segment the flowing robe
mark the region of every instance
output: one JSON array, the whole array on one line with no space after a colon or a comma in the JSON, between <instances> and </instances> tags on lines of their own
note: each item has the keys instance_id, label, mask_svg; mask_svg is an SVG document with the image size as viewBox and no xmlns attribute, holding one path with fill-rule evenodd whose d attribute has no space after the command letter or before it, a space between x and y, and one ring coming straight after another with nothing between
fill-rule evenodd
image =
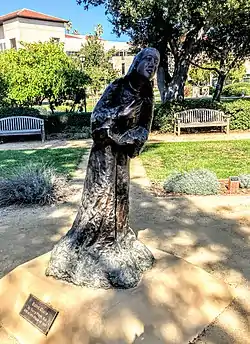
<instances>
[{"instance_id":1,"label":"flowing robe","mask_svg":"<svg viewBox=\"0 0 250 344\"><path fill-rule=\"evenodd\" d=\"M125 236L134 235L132 231L129 227L129 165L130 159L138 155L142 147L147 140L152 121L153 107L153 97L145 92L143 92L143 85L137 89L132 87L130 77L128 76L117 80L110 85L108 87L94 109L91 117L93 144L90 154L85 181L81 205L75 220L71 229L67 235L73 236L80 246L88 247L94 245L95 247L109 245L121 242Z\"/></svg>"}]
</instances>

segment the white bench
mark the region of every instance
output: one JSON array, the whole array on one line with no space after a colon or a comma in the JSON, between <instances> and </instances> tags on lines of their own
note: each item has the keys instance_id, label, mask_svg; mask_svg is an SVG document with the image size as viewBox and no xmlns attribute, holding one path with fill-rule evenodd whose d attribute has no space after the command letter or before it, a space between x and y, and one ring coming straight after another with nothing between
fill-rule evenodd
<instances>
[{"instance_id":1,"label":"white bench","mask_svg":"<svg viewBox=\"0 0 250 344\"><path fill-rule=\"evenodd\" d=\"M216 126L221 127L222 132L226 126L226 133L229 134L229 125L230 117L223 112L218 110L199 108L201 109L189 109L175 114L174 129L174 133L180 135L181 128L200 127L214 127Z\"/></svg>"},{"instance_id":2,"label":"white bench","mask_svg":"<svg viewBox=\"0 0 250 344\"><path fill-rule=\"evenodd\" d=\"M44 120L39 118L32 117L26 116L13 116L11 117L1 118L0 121L0 136L4 136L25 135L41 135L41 139L43 143L45 139L45 137Z\"/></svg>"}]
</instances>

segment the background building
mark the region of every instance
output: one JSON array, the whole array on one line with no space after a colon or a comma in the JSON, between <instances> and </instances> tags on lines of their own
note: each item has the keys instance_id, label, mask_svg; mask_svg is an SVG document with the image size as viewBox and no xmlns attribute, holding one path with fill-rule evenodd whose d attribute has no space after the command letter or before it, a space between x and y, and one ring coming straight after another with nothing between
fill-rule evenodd
<instances>
[{"instance_id":1,"label":"background building","mask_svg":"<svg viewBox=\"0 0 250 344\"><path fill-rule=\"evenodd\" d=\"M29 42L36 42L40 41L42 42L47 41L52 38L58 41L65 43L65 25L68 21L63 19L47 15L37 12L26 9L24 9L17 11L13 12L6 15L0 16L0 50L12 48L16 48L17 49L21 47L20 41Z\"/></svg>"},{"instance_id":2,"label":"background building","mask_svg":"<svg viewBox=\"0 0 250 344\"><path fill-rule=\"evenodd\" d=\"M19 49L21 46L21 42L44 42L53 39L56 41L64 43L65 52L69 55L77 54L81 48L81 47L86 41L87 36L83 35L69 34L65 34L65 26L68 22L68 20L63 19L27 9L23 9L0 16L0 51L12 48ZM133 55L129 52L130 48L129 44L125 42L121 42L102 40L105 50L108 50L114 48L116 52L115 56L113 56L112 60L114 68L118 70L121 75L124 75L127 71L133 59Z\"/></svg>"}]
</instances>

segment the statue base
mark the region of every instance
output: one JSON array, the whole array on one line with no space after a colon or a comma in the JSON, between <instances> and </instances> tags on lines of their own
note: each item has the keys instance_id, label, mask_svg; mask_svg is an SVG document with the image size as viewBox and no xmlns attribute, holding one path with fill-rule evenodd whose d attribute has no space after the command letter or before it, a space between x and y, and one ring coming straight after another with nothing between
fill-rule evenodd
<instances>
[{"instance_id":1,"label":"statue base","mask_svg":"<svg viewBox=\"0 0 250 344\"><path fill-rule=\"evenodd\" d=\"M126 289L136 287L140 280L142 273L152 268L154 261L154 257L148 248L138 240L136 240L134 233L130 232L119 244L117 243L110 246L105 246L100 243L89 247L77 246L77 240L72 236L66 236L62 238L52 251L51 258L46 273L47 276L52 276L58 279L80 286L85 286L95 288L102 288L107 289L111 288Z\"/></svg>"},{"instance_id":2,"label":"statue base","mask_svg":"<svg viewBox=\"0 0 250 344\"><path fill-rule=\"evenodd\" d=\"M154 249L155 262L154 267L143 275L139 285L135 288L126 290L82 288L45 276L44 272L48 264L50 253L37 258L18 267L0 280L0 323L9 335L10 341L6 340L5 344L13 344L15 337L18 343L27 344L77 344L100 343L104 344L119 343L138 344L142 342L146 344L167 343L183 344L189 342L207 326L228 306L232 299L232 295L226 284L218 280L203 270L174 256ZM47 335L43 334L34 326L19 314L30 294L59 312Z\"/></svg>"}]
</instances>

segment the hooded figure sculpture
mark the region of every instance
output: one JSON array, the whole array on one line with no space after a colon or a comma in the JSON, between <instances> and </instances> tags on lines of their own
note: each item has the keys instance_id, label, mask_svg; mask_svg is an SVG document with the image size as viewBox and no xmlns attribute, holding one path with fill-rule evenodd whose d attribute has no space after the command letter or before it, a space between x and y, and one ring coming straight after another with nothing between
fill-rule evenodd
<instances>
[{"instance_id":1,"label":"hooded figure sculpture","mask_svg":"<svg viewBox=\"0 0 250 344\"><path fill-rule=\"evenodd\" d=\"M134 287L140 279L141 273L151 267L154 259L151 253L136 237L129 225L129 159L138 155L148 137L152 121L153 111L153 90L151 81L158 67L160 57L158 51L153 48L144 48L135 58L126 76L115 81L109 85L95 107L91 117L91 121L93 144L90 154L85 181L81 205L72 227L53 249L51 257L46 274L81 286L100 287L108 288L112 287L125 288Z\"/></svg>"}]
</instances>

